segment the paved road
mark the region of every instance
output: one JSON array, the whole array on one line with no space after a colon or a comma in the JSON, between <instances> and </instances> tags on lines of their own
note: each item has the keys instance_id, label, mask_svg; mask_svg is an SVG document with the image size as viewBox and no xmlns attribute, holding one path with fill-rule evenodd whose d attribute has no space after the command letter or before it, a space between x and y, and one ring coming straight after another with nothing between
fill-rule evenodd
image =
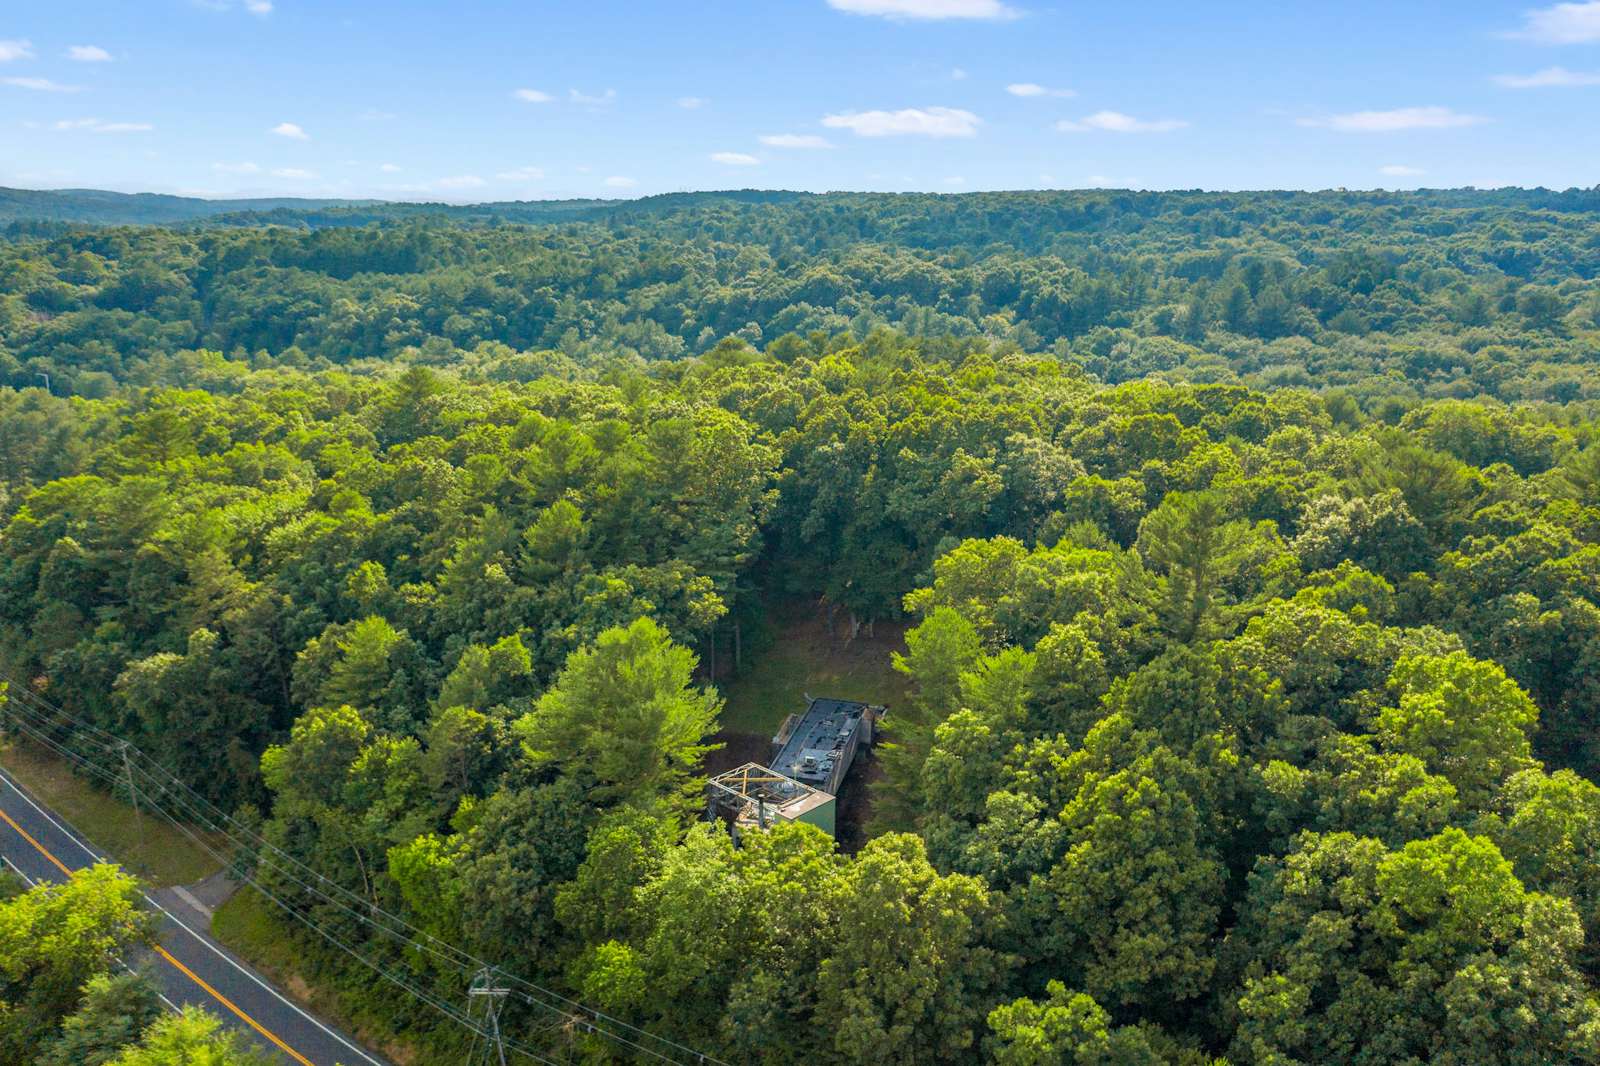
<instances>
[{"instance_id":1,"label":"paved road","mask_svg":"<svg viewBox=\"0 0 1600 1066\"><path fill-rule=\"evenodd\" d=\"M147 894L147 900L162 916L160 943L154 953L154 971L169 1006L199 1005L216 1014L284 1062L303 1066L388 1066L383 1060L298 1006L207 935L210 917L180 890L160 889ZM32 882L64 880L69 872L104 858L62 820L19 785L10 774L0 769L0 855L7 867Z\"/></svg>"}]
</instances>

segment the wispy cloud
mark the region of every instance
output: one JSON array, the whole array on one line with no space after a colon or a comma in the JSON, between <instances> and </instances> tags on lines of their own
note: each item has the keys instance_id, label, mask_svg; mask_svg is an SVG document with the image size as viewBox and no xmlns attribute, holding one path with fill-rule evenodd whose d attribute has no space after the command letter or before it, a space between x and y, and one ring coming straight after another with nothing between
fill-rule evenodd
<instances>
[{"instance_id":1,"label":"wispy cloud","mask_svg":"<svg viewBox=\"0 0 1600 1066\"><path fill-rule=\"evenodd\" d=\"M222 11L243 10L258 16L265 16L271 14L274 9L273 3L269 0L193 0L196 6L215 11Z\"/></svg>"},{"instance_id":2,"label":"wispy cloud","mask_svg":"<svg viewBox=\"0 0 1600 1066\"><path fill-rule=\"evenodd\" d=\"M388 174L397 173L401 172L403 168L395 164L386 162L379 165L379 171Z\"/></svg>"},{"instance_id":3,"label":"wispy cloud","mask_svg":"<svg viewBox=\"0 0 1600 1066\"><path fill-rule=\"evenodd\" d=\"M80 62L108 62L112 60L112 55L106 49L93 45L71 45L67 50L66 55L69 59Z\"/></svg>"},{"instance_id":4,"label":"wispy cloud","mask_svg":"<svg viewBox=\"0 0 1600 1066\"><path fill-rule=\"evenodd\" d=\"M279 168L271 171L272 176L282 179L293 180L311 180L317 176L314 172L300 168Z\"/></svg>"},{"instance_id":5,"label":"wispy cloud","mask_svg":"<svg viewBox=\"0 0 1600 1066\"><path fill-rule=\"evenodd\" d=\"M14 76L0 79L1 84L32 91L63 93L74 93L82 91L82 87L62 84L46 78Z\"/></svg>"},{"instance_id":6,"label":"wispy cloud","mask_svg":"<svg viewBox=\"0 0 1600 1066\"><path fill-rule=\"evenodd\" d=\"M524 102L539 104L552 102L555 98L547 92L530 88L519 88L512 93L513 97Z\"/></svg>"},{"instance_id":7,"label":"wispy cloud","mask_svg":"<svg viewBox=\"0 0 1600 1066\"><path fill-rule=\"evenodd\" d=\"M759 136L758 140L765 146L788 149L829 149L835 146L821 135L807 134L775 134Z\"/></svg>"},{"instance_id":8,"label":"wispy cloud","mask_svg":"<svg viewBox=\"0 0 1600 1066\"><path fill-rule=\"evenodd\" d=\"M910 20L934 20L957 19L997 20L1016 18L1021 12L997 0L827 0L829 7L850 14Z\"/></svg>"},{"instance_id":9,"label":"wispy cloud","mask_svg":"<svg viewBox=\"0 0 1600 1066\"><path fill-rule=\"evenodd\" d=\"M261 169L259 165L253 162L245 161L236 163L224 162L216 162L212 163L212 169L218 173L246 175L259 173Z\"/></svg>"},{"instance_id":10,"label":"wispy cloud","mask_svg":"<svg viewBox=\"0 0 1600 1066\"><path fill-rule=\"evenodd\" d=\"M302 127L295 123L289 122L283 122L272 128L269 132L275 135L296 140L310 140L309 136Z\"/></svg>"},{"instance_id":11,"label":"wispy cloud","mask_svg":"<svg viewBox=\"0 0 1600 1066\"><path fill-rule=\"evenodd\" d=\"M438 188L445 190L452 190L478 188L487 184L486 180L479 176L470 174L445 177L440 179L435 183Z\"/></svg>"},{"instance_id":12,"label":"wispy cloud","mask_svg":"<svg viewBox=\"0 0 1600 1066\"><path fill-rule=\"evenodd\" d=\"M630 177L615 175L604 179L603 184L609 188L620 189L633 188L638 184L636 180Z\"/></svg>"},{"instance_id":13,"label":"wispy cloud","mask_svg":"<svg viewBox=\"0 0 1600 1066\"><path fill-rule=\"evenodd\" d=\"M874 110L826 115L820 122L825 127L852 130L857 136L870 137L913 135L941 138L974 136L982 120L970 111L945 107L903 109L896 111Z\"/></svg>"},{"instance_id":14,"label":"wispy cloud","mask_svg":"<svg viewBox=\"0 0 1600 1066\"><path fill-rule=\"evenodd\" d=\"M1184 129L1190 124L1185 121L1171 118L1151 120L1140 119L1123 113L1109 110L1102 110L1078 120L1063 120L1056 123L1056 129L1063 132L1164 133Z\"/></svg>"},{"instance_id":15,"label":"wispy cloud","mask_svg":"<svg viewBox=\"0 0 1600 1066\"><path fill-rule=\"evenodd\" d=\"M710 154L709 158L716 163L731 166L754 166L759 165L761 161L758 157L744 153L729 151L721 151Z\"/></svg>"},{"instance_id":16,"label":"wispy cloud","mask_svg":"<svg viewBox=\"0 0 1600 1066\"><path fill-rule=\"evenodd\" d=\"M966 80L969 76L966 70L958 67L951 70L949 76L951 80L957 81Z\"/></svg>"},{"instance_id":17,"label":"wispy cloud","mask_svg":"<svg viewBox=\"0 0 1600 1066\"><path fill-rule=\"evenodd\" d=\"M356 116L359 120L373 122L394 120L399 116L395 113L374 108L366 108Z\"/></svg>"},{"instance_id":18,"label":"wispy cloud","mask_svg":"<svg viewBox=\"0 0 1600 1066\"><path fill-rule=\"evenodd\" d=\"M1398 164L1391 164L1380 167L1380 173L1386 176L1395 177L1415 177L1424 175L1427 171L1413 166Z\"/></svg>"},{"instance_id":19,"label":"wispy cloud","mask_svg":"<svg viewBox=\"0 0 1600 1066\"><path fill-rule=\"evenodd\" d=\"M541 180L546 174L542 168L534 166L525 166L500 172L495 175L496 180L508 182L524 182Z\"/></svg>"},{"instance_id":20,"label":"wispy cloud","mask_svg":"<svg viewBox=\"0 0 1600 1066\"><path fill-rule=\"evenodd\" d=\"M1549 7L1525 11L1523 27L1511 32L1505 36L1546 45L1568 45L1600 42L1600 0L1588 0L1584 2L1557 3Z\"/></svg>"},{"instance_id":21,"label":"wispy cloud","mask_svg":"<svg viewBox=\"0 0 1600 1066\"><path fill-rule=\"evenodd\" d=\"M1383 133L1413 130L1457 128L1478 125L1488 120L1482 116L1460 113L1443 106L1427 106L1378 111L1365 111L1321 117L1309 117L1297 119L1297 125L1325 128L1343 132Z\"/></svg>"},{"instance_id":22,"label":"wispy cloud","mask_svg":"<svg viewBox=\"0 0 1600 1066\"><path fill-rule=\"evenodd\" d=\"M1077 95L1074 90L1063 88L1052 88L1034 83L1014 83L1006 86L1006 91L1014 96L1026 98L1042 97L1069 98Z\"/></svg>"},{"instance_id":23,"label":"wispy cloud","mask_svg":"<svg viewBox=\"0 0 1600 1066\"><path fill-rule=\"evenodd\" d=\"M1583 87L1600 85L1600 72L1582 72L1572 71L1560 66L1553 66L1528 75L1498 75L1493 78L1494 82L1502 87L1517 90L1553 87Z\"/></svg>"},{"instance_id":24,"label":"wispy cloud","mask_svg":"<svg viewBox=\"0 0 1600 1066\"><path fill-rule=\"evenodd\" d=\"M597 108L612 105L616 100L618 95L615 89L609 88L597 95L587 94L577 89L569 89L569 101L577 105Z\"/></svg>"},{"instance_id":25,"label":"wispy cloud","mask_svg":"<svg viewBox=\"0 0 1600 1066\"><path fill-rule=\"evenodd\" d=\"M701 108L706 105L709 101L704 98L695 96L685 96L677 99L676 103L678 107L688 110L696 110Z\"/></svg>"},{"instance_id":26,"label":"wispy cloud","mask_svg":"<svg viewBox=\"0 0 1600 1066\"><path fill-rule=\"evenodd\" d=\"M5 39L0 41L0 62L5 62L32 58L33 54L31 42L23 39Z\"/></svg>"},{"instance_id":27,"label":"wispy cloud","mask_svg":"<svg viewBox=\"0 0 1600 1066\"><path fill-rule=\"evenodd\" d=\"M105 122L96 118L84 118L80 119L56 121L54 129L61 131L83 131L97 133L127 133L148 132L154 129L153 124L134 122Z\"/></svg>"}]
</instances>

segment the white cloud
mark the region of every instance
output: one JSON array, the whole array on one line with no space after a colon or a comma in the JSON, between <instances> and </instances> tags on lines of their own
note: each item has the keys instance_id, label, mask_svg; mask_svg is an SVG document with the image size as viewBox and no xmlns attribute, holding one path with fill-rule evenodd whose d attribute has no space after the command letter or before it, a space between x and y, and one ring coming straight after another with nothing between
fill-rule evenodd
<instances>
[{"instance_id":1,"label":"white cloud","mask_svg":"<svg viewBox=\"0 0 1600 1066\"><path fill-rule=\"evenodd\" d=\"M314 172L299 168L277 168L270 173L274 176L282 179L297 180L308 180L317 177Z\"/></svg>"},{"instance_id":2,"label":"white cloud","mask_svg":"<svg viewBox=\"0 0 1600 1066\"><path fill-rule=\"evenodd\" d=\"M1395 177L1413 177L1420 176L1426 173L1423 169L1407 165L1392 164L1380 167L1380 173L1386 176Z\"/></svg>"},{"instance_id":3,"label":"white cloud","mask_svg":"<svg viewBox=\"0 0 1600 1066\"><path fill-rule=\"evenodd\" d=\"M439 179L435 184L442 189L464 189L481 187L487 184L486 180L476 175L460 175Z\"/></svg>"},{"instance_id":4,"label":"white cloud","mask_svg":"<svg viewBox=\"0 0 1600 1066\"><path fill-rule=\"evenodd\" d=\"M542 179L545 174L544 169L534 166L524 166L495 174L496 180L508 182L519 182L536 181Z\"/></svg>"},{"instance_id":5,"label":"white cloud","mask_svg":"<svg viewBox=\"0 0 1600 1066\"><path fill-rule=\"evenodd\" d=\"M68 48L66 54L69 59L81 62L106 62L111 61L113 57L107 50L95 45L73 45Z\"/></svg>"},{"instance_id":6,"label":"white cloud","mask_svg":"<svg viewBox=\"0 0 1600 1066\"><path fill-rule=\"evenodd\" d=\"M962 68L953 68L950 72L949 76L951 80L958 81L964 80L968 78L968 72Z\"/></svg>"},{"instance_id":7,"label":"white cloud","mask_svg":"<svg viewBox=\"0 0 1600 1066\"><path fill-rule=\"evenodd\" d=\"M611 176L604 179L603 183L606 187L620 189L630 188L634 187L638 184L636 180L630 177L622 176Z\"/></svg>"},{"instance_id":8,"label":"white cloud","mask_svg":"<svg viewBox=\"0 0 1600 1066\"><path fill-rule=\"evenodd\" d=\"M529 103L549 103L555 98L546 92L530 88L521 88L514 91L512 95L517 99Z\"/></svg>"},{"instance_id":9,"label":"white cloud","mask_svg":"<svg viewBox=\"0 0 1600 1066\"><path fill-rule=\"evenodd\" d=\"M1493 80L1496 84L1509 89L1528 89L1552 87L1580 87L1600 85L1600 72L1584 72L1572 71L1560 66L1553 66L1528 75L1496 75Z\"/></svg>"},{"instance_id":10,"label":"white cloud","mask_svg":"<svg viewBox=\"0 0 1600 1066\"><path fill-rule=\"evenodd\" d=\"M272 128L269 132L282 137L298 140L309 140L309 135L297 124L289 122L284 122Z\"/></svg>"},{"instance_id":11,"label":"white cloud","mask_svg":"<svg viewBox=\"0 0 1600 1066\"><path fill-rule=\"evenodd\" d=\"M1536 43L1552 45L1582 44L1600 42L1600 0L1588 0L1584 2L1558 3L1552 6L1524 12L1524 27L1506 35Z\"/></svg>"},{"instance_id":12,"label":"white cloud","mask_svg":"<svg viewBox=\"0 0 1600 1066\"><path fill-rule=\"evenodd\" d=\"M82 87L62 84L45 78L14 76L0 79L1 84L33 91L64 93L74 93L82 91Z\"/></svg>"},{"instance_id":13,"label":"white cloud","mask_svg":"<svg viewBox=\"0 0 1600 1066\"><path fill-rule=\"evenodd\" d=\"M220 12L241 9L258 16L267 16L273 11L273 3L269 0L192 0L197 6Z\"/></svg>"},{"instance_id":14,"label":"white cloud","mask_svg":"<svg viewBox=\"0 0 1600 1066\"><path fill-rule=\"evenodd\" d=\"M1381 133L1423 129L1456 128L1477 125L1487 120L1481 116L1460 113L1446 107L1428 106L1379 111L1364 111L1323 117L1298 119L1296 123L1302 126L1327 128L1343 132L1362 132Z\"/></svg>"},{"instance_id":15,"label":"white cloud","mask_svg":"<svg viewBox=\"0 0 1600 1066\"><path fill-rule=\"evenodd\" d=\"M387 121L392 120L398 117L395 113L373 108L367 108L358 114L357 118L362 121Z\"/></svg>"},{"instance_id":16,"label":"white cloud","mask_svg":"<svg viewBox=\"0 0 1600 1066\"><path fill-rule=\"evenodd\" d=\"M704 98L693 96L685 96L677 99L676 103L678 107L688 110L697 110L705 105L709 102Z\"/></svg>"},{"instance_id":17,"label":"white cloud","mask_svg":"<svg viewBox=\"0 0 1600 1066\"><path fill-rule=\"evenodd\" d=\"M930 107L923 109L913 108L894 111L875 110L862 112L850 112L825 116L820 122L826 127L851 130L860 137L876 137L906 135L916 135L940 138L974 136L982 120L969 111L944 107Z\"/></svg>"},{"instance_id":18,"label":"white cloud","mask_svg":"<svg viewBox=\"0 0 1600 1066\"><path fill-rule=\"evenodd\" d=\"M750 154L728 151L719 151L711 154L709 158L713 161L723 165L736 166L755 166L760 164L760 159Z\"/></svg>"},{"instance_id":19,"label":"white cloud","mask_svg":"<svg viewBox=\"0 0 1600 1066\"><path fill-rule=\"evenodd\" d=\"M943 184L950 186L964 186L968 180L962 176L950 176L943 179Z\"/></svg>"},{"instance_id":20,"label":"white cloud","mask_svg":"<svg viewBox=\"0 0 1600 1066\"><path fill-rule=\"evenodd\" d=\"M212 163L212 169L220 173L235 174L254 174L259 173L261 168L254 162L245 161L237 163L218 162Z\"/></svg>"},{"instance_id":21,"label":"white cloud","mask_svg":"<svg viewBox=\"0 0 1600 1066\"><path fill-rule=\"evenodd\" d=\"M850 14L901 19L941 20L946 19L980 19L993 20L1014 18L1019 14L1016 10L997 0L827 0L829 7Z\"/></svg>"},{"instance_id":22,"label":"white cloud","mask_svg":"<svg viewBox=\"0 0 1600 1066\"><path fill-rule=\"evenodd\" d=\"M1065 132L1082 132L1099 131L1121 133L1165 133L1185 128L1189 125L1186 121L1169 118L1153 120L1143 120L1116 111L1102 110L1076 121L1063 120L1056 123L1056 129Z\"/></svg>"},{"instance_id":23,"label":"white cloud","mask_svg":"<svg viewBox=\"0 0 1600 1066\"><path fill-rule=\"evenodd\" d=\"M19 39L0 40L0 62L5 62L23 59L28 59L33 57L31 41Z\"/></svg>"},{"instance_id":24,"label":"white cloud","mask_svg":"<svg viewBox=\"0 0 1600 1066\"><path fill-rule=\"evenodd\" d=\"M394 163L387 163L380 164L378 168L381 173L396 173L401 172L402 168Z\"/></svg>"},{"instance_id":25,"label":"white cloud","mask_svg":"<svg viewBox=\"0 0 1600 1066\"><path fill-rule=\"evenodd\" d=\"M1062 88L1050 88L1034 83L1014 83L1006 86L1006 91L1012 95L1025 98L1042 97L1069 98L1077 95L1074 90Z\"/></svg>"},{"instance_id":26,"label":"white cloud","mask_svg":"<svg viewBox=\"0 0 1600 1066\"><path fill-rule=\"evenodd\" d=\"M758 139L762 144L770 147L792 149L828 149L835 146L821 135L807 134L777 134L775 135L762 135Z\"/></svg>"},{"instance_id":27,"label":"white cloud","mask_svg":"<svg viewBox=\"0 0 1600 1066\"><path fill-rule=\"evenodd\" d=\"M124 122L104 122L95 118L85 118L72 120L62 120L55 123L54 128L61 131L79 130L97 133L125 133L148 132L154 129L153 125L146 123Z\"/></svg>"},{"instance_id":28,"label":"white cloud","mask_svg":"<svg viewBox=\"0 0 1600 1066\"><path fill-rule=\"evenodd\" d=\"M614 103L617 98L617 90L609 88L599 95L592 95L586 94L575 88L569 90L569 100L575 104L592 107L604 107Z\"/></svg>"}]
</instances>

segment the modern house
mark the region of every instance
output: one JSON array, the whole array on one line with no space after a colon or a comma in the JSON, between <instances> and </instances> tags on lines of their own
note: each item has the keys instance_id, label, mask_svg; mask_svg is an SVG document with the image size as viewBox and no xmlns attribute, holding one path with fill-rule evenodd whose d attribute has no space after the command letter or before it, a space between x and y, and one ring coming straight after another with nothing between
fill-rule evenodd
<instances>
[{"instance_id":1,"label":"modern house","mask_svg":"<svg viewBox=\"0 0 1600 1066\"><path fill-rule=\"evenodd\" d=\"M808 697L808 708L802 715L790 715L774 739L775 753L770 766L779 773L836 796L860 746L872 744L875 723L886 713L886 708L854 701Z\"/></svg>"},{"instance_id":2,"label":"modern house","mask_svg":"<svg viewBox=\"0 0 1600 1066\"><path fill-rule=\"evenodd\" d=\"M860 747L872 744L876 722L886 713L886 707L836 699L808 698L806 712L788 716L774 740L774 758L770 767L751 762L712 777L708 783L708 817L727 820L736 836L745 829L766 829L777 821L801 821L815 825L834 836L837 827L836 796Z\"/></svg>"},{"instance_id":3,"label":"modern house","mask_svg":"<svg viewBox=\"0 0 1600 1066\"><path fill-rule=\"evenodd\" d=\"M814 825L834 836L836 825L836 802L833 796L755 763L748 763L710 778L708 790L708 813L714 818L721 818L730 822L735 835L747 829L764 829L779 821L799 821Z\"/></svg>"}]
</instances>

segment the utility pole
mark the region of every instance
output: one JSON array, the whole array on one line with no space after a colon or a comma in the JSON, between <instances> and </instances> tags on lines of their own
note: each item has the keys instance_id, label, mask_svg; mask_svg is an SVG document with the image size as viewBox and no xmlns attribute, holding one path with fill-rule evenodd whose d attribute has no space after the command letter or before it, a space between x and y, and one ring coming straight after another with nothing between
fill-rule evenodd
<instances>
[{"instance_id":1,"label":"utility pole","mask_svg":"<svg viewBox=\"0 0 1600 1066\"><path fill-rule=\"evenodd\" d=\"M495 985L495 973L493 968L485 967L477 972L468 991L469 1001L469 1018L472 1014L474 1002L481 999L485 1005L487 1028L498 1058L499 1066L506 1066L505 1046L499 1023L500 1009L505 998L509 993L509 989Z\"/></svg>"},{"instance_id":2,"label":"utility pole","mask_svg":"<svg viewBox=\"0 0 1600 1066\"><path fill-rule=\"evenodd\" d=\"M141 863L143 862L144 840L143 821L138 796L137 787L134 779L129 752L130 746L127 740L119 741L118 748L121 755L128 790L135 811L138 836L138 856Z\"/></svg>"}]
</instances>

